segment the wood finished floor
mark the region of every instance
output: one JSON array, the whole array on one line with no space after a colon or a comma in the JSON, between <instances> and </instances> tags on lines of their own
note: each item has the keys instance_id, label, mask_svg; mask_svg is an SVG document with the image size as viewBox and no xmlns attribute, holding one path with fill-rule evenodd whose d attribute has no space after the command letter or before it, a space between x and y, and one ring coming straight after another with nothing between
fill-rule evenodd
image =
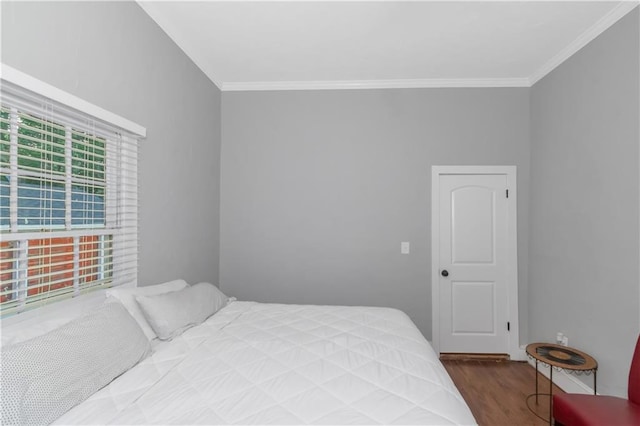
<instances>
[{"instance_id":1,"label":"wood finished floor","mask_svg":"<svg viewBox=\"0 0 640 426\"><path fill-rule=\"evenodd\" d=\"M527 408L526 399L528 395L535 392L535 369L525 362L462 360L443 360L442 362L466 401L480 426L542 426L549 423L538 418ZM535 397L530 398L530 403L537 413L547 419L549 399L545 396L540 396L538 407L535 403ZM549 393L549 380L539 373L539 392ZM561 389L554 385L554 393L562 393Z\"/></svg>"}]
</instances>

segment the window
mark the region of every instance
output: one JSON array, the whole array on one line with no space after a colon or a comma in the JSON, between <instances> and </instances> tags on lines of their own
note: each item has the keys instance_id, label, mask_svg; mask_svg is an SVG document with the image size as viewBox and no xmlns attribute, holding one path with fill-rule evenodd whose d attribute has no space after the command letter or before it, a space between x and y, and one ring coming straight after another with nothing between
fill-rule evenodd
<instances>
[{"instance_id":1,"label":"window","mask_svg":"<svg viewBox=\"0 0 640 426\"><path fill-rule=\"evenodd\" d=\"M0 305L3 316L92 290L136 281L137 275L137 136L117 126L4 80L0 102Z\"/></svg>"}]
</instances>

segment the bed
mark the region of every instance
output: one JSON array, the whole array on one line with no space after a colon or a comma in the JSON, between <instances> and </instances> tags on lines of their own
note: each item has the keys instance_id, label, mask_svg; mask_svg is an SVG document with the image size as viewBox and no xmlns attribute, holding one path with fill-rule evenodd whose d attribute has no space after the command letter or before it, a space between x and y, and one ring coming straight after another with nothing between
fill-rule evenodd
<instances>
[{"instance_id":1,"label":"bed","mask_svg":"<svg viewBox=\"0 0 640 426\"><path fill-rule=\"evenodd\" d=\"M153 341L150 354L123 374L57 419L53 424L408 424L467 425L476 424L473 415L430 346L405 313L389 308L269 304L230 300L225 306L201 324L188 329L169 341Z\"/></svg>"}]
</instances>

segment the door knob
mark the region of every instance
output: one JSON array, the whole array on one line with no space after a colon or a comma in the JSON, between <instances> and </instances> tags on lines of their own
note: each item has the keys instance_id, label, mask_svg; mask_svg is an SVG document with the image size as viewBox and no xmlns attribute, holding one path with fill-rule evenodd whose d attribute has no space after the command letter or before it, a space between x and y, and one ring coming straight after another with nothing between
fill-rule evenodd
<instances>
[{"instance_id":1,"label":"door knob","mask_svg":"<svg viewBox=\"0 0 640 426\"><path fill-rule=\"evenodd\" d=\"M441 274L443 277L447 277L449 274L447 270L443 270L442 269Z\"/></svg>"}]
</instances>

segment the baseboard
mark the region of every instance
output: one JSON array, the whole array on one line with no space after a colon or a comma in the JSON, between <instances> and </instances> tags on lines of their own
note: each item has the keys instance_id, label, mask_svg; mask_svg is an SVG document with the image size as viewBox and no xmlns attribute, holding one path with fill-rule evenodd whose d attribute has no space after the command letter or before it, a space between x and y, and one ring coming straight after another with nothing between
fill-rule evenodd
<instances>
[{"instance_id":1,"label":"baseboard","mask_svg":"<svg viewBox=\"0 0 640 426\"><path fill-rule=\"evenodd\" d=\"M479 354L457 353L440 353L438 354L441 360L484 360L491 361L489 360L502 361L527 361L527 357L525 347L521 346L517 351L509 354Z\"/></svg>"},{"instance_id":2,"label":"baseboard","mask_svg":"<svg viewBox=\"0 0 640 426\"><path fill-rule=\"evenodd\" d=\"M511 354L511 360L514 361L527 361L528 358L526 354L525 346L521 346L517 351Z\"/></svg>"},{"instance_id":3,"label":"baseboard","mask_svg":"<svg viewBox=\"0 0 640 426\"><path fill-rule=\"evenodd\" d=\"M510 358L508 354L497 354L475 353L440 353L440 360L442 361L446 360L457 361L494 361L498 362L503 361L509 361Z\"/></svg>"},{"instance_id":4,"label":"baseboard","mask_svg":"<svg viewBox=\"0 0 640 426\"><path fill-rule=\"evenodd\" d=\"M553 382L564 391L568 393L589 394L594 394L593 388L582 382L575 376L562 370L561 371L555 370L553 376ZM549 378L549 366L543 365L540 361L538 364L538 371L546 377ZM535 369L535 360L531 359L528 359L528 363ZM593 381L593 372L589 376Z\"/></svg>"}]
</instances>

